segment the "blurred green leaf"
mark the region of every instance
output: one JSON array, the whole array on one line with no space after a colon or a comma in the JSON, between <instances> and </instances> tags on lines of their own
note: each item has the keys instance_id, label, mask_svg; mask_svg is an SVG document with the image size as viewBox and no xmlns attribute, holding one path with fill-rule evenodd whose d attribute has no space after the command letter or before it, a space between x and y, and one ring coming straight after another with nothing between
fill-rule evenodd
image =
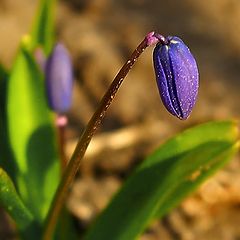
<instances>
[{"instance_id":1,"label":"blurred green leaf","mask_svg":"<svg viewBox=\"0 0 240 240\"><path fill-rule=\"evenodd\" d=\"M6 105L7 87L9 74L8 72L3 65L0 64L0 150L1 154L0 163L0 167L4 168L8 173L11 177L11 178L15 183L15 177L14 179L15 173L15 166L9 143L8 135L7 131L6 110Z\"/></svg>"},{"instance_id":2,"label":"blurred green leaf","mask_svg":"<svg viewBox=\"0 0 240 240\"><path fill-rule=\"evenodd\" d=\"M0 81L5 78L8 74L6 69L5 68L1 63L0 66Z\"/></svg>"},{"instance_id":3,"label":"blurred green leaf","mask_svg":"<svg viewBox=\"0 0 240 240\"><path fill-rule=\"evenodd\" d=\"M2 77L3 76L7 75L7 70L3 64L1 62L0 67L0 80Z\"/></svg>"},{"instance_id":4,"label":"blurred green leaf","mask_svg":"<svg viewBox=\"0 0 240 240\"><path fill-rule=\"evenodd\" d=\"M5 111L0 118L0 150L1 154L0 161L0 167L1 167L6 171L7 171L13 182L16 183L15 179L16 169L16 165L14 161L14 159L9 141L7 129L7 126L5 117Z\"/></svg>"},{"instance_id":5,"label":"blurred green leaf","mask_svg":"<svg viewBox=\"0 0 240 240\"><path fill-rule=\"evenodd\" d=\"M39 5L38 10L35 21L34 22L31 35L32 44L32 48L34 49L39 46L39 45L43 47L45 54L49 54L52 48L54 40L54 14L56 2L56 0L41 0Z\"/></svg>"},{"instance_id":6,"label":"blurred green leaf","mask_svg":"<svg viewBox=\"0 0 240 240\"><path fill-rule=\"evenodd\" d=\"M0 205L6 210L16 223L18 227L20 230L24 230L28 228L32 223L33 221L33 217L29 211L24 205L22 201L18 195L13 184L11 180L5 171L1 168L0 169Z\"/></svg>"},{"instance_id":7,"label":"blurred green leaf","mask_svg":"<svg viewBox=\"0 0 240 240\"><path fill-rule=\"evenodd\" d=\"M59 240L64 240L68 239L75 240L80 239L77 230L80 230L76 228L75 220L72 214L65 208L61 211L61 212L55 233L54 238L54 239Z\"/></svg>"},{"instance_id":8,"label":"blurred green leaf","mask_svg":"<svg viewBox=\"0 0 240 240\"><path fill-rule=\"evenodd\" d=\"M56 134L52 125L53 120L47 106L44 88L43 77L35 63L33 58L29 53L27 49L22 45L17 56L16 61L10 75L9 79L7 95L7 106L8 130L11 147L13 152L17 167L17 174L16 181L19 192L25 204L31 211L34 216L38 221L42 221L46 214L59 181L59 165L57 148L56 143Z\"/></svg>"},{"instance_id":9,"label":"blurred green leaf","mask_svg":"<svg viewBox=\"0 0 240 240\"><path fill-rule=\"evenodd\" d=\"M126 182L114 198L108 207L104 211L90 230L85 239L96 239L129 240L136 239L144 230L152 219L157 216L161 216L178 203L182 199L191 192L207 177L212 174L229 160L237 150L237 138L238 133L236 124L230 121L224 122L214 122L201 125L188 130L171 139L161 146L143 162Z\"/></svg>"},{"instance_id":10,"label":"blurred green leaf","mask_svg":"<svg viewBox=\"0 0 240 240\"><path fill-rule=\"evenodd\" d=\"M5 109L6 93L6 86L8 74L7 70L3 67L4 66L0 64L0 117L3 118L4 113Z\"/></svg>"}]
</instances>

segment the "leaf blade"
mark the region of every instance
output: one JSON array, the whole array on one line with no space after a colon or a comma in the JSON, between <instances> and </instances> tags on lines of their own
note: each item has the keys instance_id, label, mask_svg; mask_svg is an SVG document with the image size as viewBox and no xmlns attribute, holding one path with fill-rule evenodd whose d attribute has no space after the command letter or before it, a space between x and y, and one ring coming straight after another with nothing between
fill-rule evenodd
<instances>
[{"instance_id":1,"label":"leaf blade","mask_svg":"<svg viewBox=\"0 0 240 240\"><path fill-rule=\"evenodd\" d=\"M54 40L54 19L56 0L41 0L39 6L38 5L38 10L35 21L34 22L31 34L32 45L32 49L33 49L39 46L39 45L43 47L45 54L49 54L52 48Z\"/></svg>"},{"instance_id":2,"label":"leaf blade","mask_svg":"<svg viewBox=\"0 0 240 240\"><path fill-rule=\"evenodd\" d=\"M31 225L33 221L33 217L29 210L27 209L18 195L13 184L11 180L5 171L1 168L0 169L0 203L5 210L6 210L16 223L17 225L20 230L25 230L29 226Z\"/></svg>"},{"instance_id":3,"label":"leaf blade","mask_svg":"<svg viewBox=\"0 0 240 240\"><path fill-rule=\"evenodd\" d=\"M22 45L11 73L8 84L7 101L7 109L8 131L11 147L17 167L17 176L16 181L19 192L25 204L31 211L36 219L41 222L45 216L56 188L59 181L59 169L58 154L56 144L56 135L52 123L52 116L47 106L43 83L42 75L39 70L32 56L24 45Z\"/></svg>"},{"instance_id":4,"label":"leaf blade","mask_svg":"<svg viewBox=\"0 0 240 240\"><path fill-rule=\"evenodd\" d=\"M204 169L205 173L205 177L215 171L231 157L236 151L237 132L236 125L232 122L218 122L216 123L210 123L193 128L184 132L176 137L169 140L143 162L126 182L123 187L113 199L111 203L95 223L86 236L86 239L117 239L122 240L135 239L144 229L151 220L159 214L162 215L187 194L193 190L201 181L199 180L194 187L184 190L182 186L186 187L188 185L182 185L200 168ZM180 196L179 193L182 190L186 192ZM171 196L179 199L174 202ZM169 205L169 201L172 201L172 205ZM194 164L191 163L194 158ZM200 154L204 155L203 159Z\"/></svg>"}]
</instances>

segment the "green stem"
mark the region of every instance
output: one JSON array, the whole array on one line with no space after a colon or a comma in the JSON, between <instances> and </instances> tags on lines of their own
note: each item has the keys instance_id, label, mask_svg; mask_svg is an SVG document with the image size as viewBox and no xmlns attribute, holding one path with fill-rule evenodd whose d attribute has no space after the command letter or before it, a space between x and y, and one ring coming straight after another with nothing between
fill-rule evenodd
<instances>
[{"instance_id":1,"label":"green stem","mask_svg":"<svg viewBox=\"0 0 240 240\"><path fill-rule=\"evenodd\" d=\"M109 88L103 97L96 111L93 115L80 138L64 173L60 183L56 192L46 219L45 226L45 230L43 236L43 240L51 240L56 226L59 215L63 206L65 202L65 198L77 172L79 168L82 159L84 155L92 137L98 128L102 121L104 117L106 112L113 100L118 90L124 79L139 57L147 47L158 42L159 40L155 33L151 31L138 46L134 51L131 56L126 62L117 74Z\"/></svg>"}]
</instances>

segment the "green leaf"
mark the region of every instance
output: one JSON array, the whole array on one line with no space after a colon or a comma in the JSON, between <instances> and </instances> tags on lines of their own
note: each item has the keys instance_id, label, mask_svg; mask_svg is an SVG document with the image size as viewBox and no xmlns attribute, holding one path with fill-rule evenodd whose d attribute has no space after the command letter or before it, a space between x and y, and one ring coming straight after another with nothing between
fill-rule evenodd
<instances>
[{"instance_id":1,"label":"green leaf","mask_svg":"<svg viewBox=\"0 0 240 240\"><path fill-rule=\"evenodd\" d=\"M6 87L8 75L7 70L3 67L4 66L0 64L0 117L3 118L4 118L5 105L6 99Z\"/></svg>"},{"instance_id":2,"label":"green leaf","mask_svg":"<svg viewBox=\"0 0 240 240\"><path fill-rule=\"evenodd\" d=\"M2 79L2 76L6 76L8 72L5 66L1 63L0 66L0 79Z\"/></svg>"},{"instance_id":3,"label":"green leaf","mask_svg":"<svg viewBox=\"0 0 240 240\"><path fill-rule=\"evenodd\" d=\"M188 152L184 158L181 158L182 164L190 165L182 172L178 176L177 172L172 180L172 181L176 181L176 176L185 177L185 180L179 181L181 182L175 185L171 184L172 188L168 195L165 199L160 205L158 210L155 215L157 217L161 217L174 207L180 203L186 196L194 190L206 179L214 173L220 168L225 165L227 161L231 159L231 158L237 150L238 144L233 145L225 143L217 142L216 143L212 142L212 143L203 144ZM194 159L194 163L191 163L192 159ZM205 159L202 159L204 155Z\"/></svg>"},{"instance_id":4,"label":"green leaf","mask_svg":"<svg viewBox=\"0 0 240 240\"><path fill-rule=\"evenodd\" d=\"M174 206L188 194L194 190L205 178L212 174L227 162L237 150L237 137L238 133L235 122L227 121L225 122L214 122L201 125L188 130L171 139L161 146L141 164L129 178L104 211L90 230L85 239L96 239L129 240L136 239L144 230L152 219L157 216L161 216Z\"/></svg>"},{"instance_id":5,"label":"green leaf","mask_svg":"<svg viewBox=\"0 0 240 240\"><path fill-rule=\"evenodd\" d=\"M0 161L0 167L4 168L8 173L11 177L15 184L16 183L15 179L16 171L16 165L14 161L14 159L9 141L7 129L7 126L5 117L5 111L0 118L0 150L1 154Z\"/></svg>"},{"instance_id":6,"label":"green leaf","mask_svg":"<svg viewBox=\"0 0 240 240\"><path fill-rule=\"evenodd\" d=\"M54 40L54 13L56 2L56 0L41 0L39 5L38 10L35 21L33 25L33 27L31 35L32 45L32 49L33 49L39 46L39 45L43 47L45 54L49 54L52 48Z\"/></svg>"},{"instance_id":7,"label":"green leaf","mask_svg":"<svg viewBox=\"0 0 240 240\"><path fill-rule=\"evenodd\" d=\"M24 230L28 228L32 223L33 221L33 217L29 211L25 206L17 193L13 184L11 180L5 171L1 168L0 169L0 205L6 210L16 223L18 227L20 230Z\"/></svg>"},{"instance_id":8,"label":"green leaf","mask_svg":"<svg viewBox=\"0 0 240 240\"><path fill-rule=\"evenodd\" d=\"M54 239L59 240L64 240L68 239L75 240L80 239L77 231L76 224L74 224L75 220L72 214L65 208L61 211L61 212L55 233L54 238Z\"/></svg>"},{"instance_id":9,"label":"green leaf","mask_svg":"<svg viewBox=\"0 0 240 240\"><path fill-rule=\"evenodd\" d=\"M17 167L17 175L16 180L18 190L25 204L31 211L36 219L41 222L44 218L46 214L59 181L59 165L57 148L56 143L56 134L52 125L53 120L47 106L44 87L43 77L35 63L33 58L23 45L20 50L10 76L8 85L7 100L8 133L12 150Z\"/></svg>"},{"instance_id":10,"label":"green leaf","mask_svg":"<svg viewBox=\"0 0 240 240\"><path fill-rule=\"evenodd\" d=\"M11 178L15 183L15 165L14 163L10 145L9 142L7 130L6 113L6 100L8 79L9 75L8 71L4 68L4 66L0 64L0 150L1 154L0 161L0 167L3 167L8 173L11 177Z\"/></svg>"},{"instance_id":11,"label":"green leaf","mask_svg":"<svg viewBox=\"0 0 240 240\"><path fill-rule=\"evenodd\" d=\"M3 65L1 63L0 66L0 81L1 81L8 75L7 71Z\"/></svg>"}]
</instances>

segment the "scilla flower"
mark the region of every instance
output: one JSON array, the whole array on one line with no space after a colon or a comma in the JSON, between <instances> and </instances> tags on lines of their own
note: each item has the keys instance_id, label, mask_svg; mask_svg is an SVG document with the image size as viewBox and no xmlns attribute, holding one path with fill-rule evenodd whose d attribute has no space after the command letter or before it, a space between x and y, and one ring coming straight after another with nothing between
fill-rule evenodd
<instances>
[{"instance_id":1,"label":"scilla flower","mask_svg":"<svg viewBox=\"0 0 240 240\"><path fill-rule=\"evenodd\" d=\"M45 65L46 87L48 102L50 108L54 111L61 114L69 110L72 101L72 97L73 79L72 65L69 54L65 47L61 44L57 44L54 48Z\"/></svg>"},{"instance_id":2,"label":"scilla flower","mask_svg":"<svg viewBox=\"0 0 240 240\"><path fill-rule=\"evenodd\" d=\"M162 38L155 48L153 54L153 59L157 83L160 95L163 103L169 112L180 119L187 119L191 113L192 109L195 104L198 91L199 81L199 77L197 65L195 60L189 49L180 38L176 37L170 37Z\"/></svg>"}]
</instances>

